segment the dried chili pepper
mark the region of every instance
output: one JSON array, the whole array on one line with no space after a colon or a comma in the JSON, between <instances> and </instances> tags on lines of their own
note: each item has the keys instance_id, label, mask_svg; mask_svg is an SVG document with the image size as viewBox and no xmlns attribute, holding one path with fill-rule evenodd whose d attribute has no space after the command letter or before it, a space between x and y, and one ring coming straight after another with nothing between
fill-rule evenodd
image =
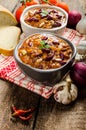
<instances>
[{"instance_id":1,"label":"dried chili pepper","mask_svg":"<svg viewBox=\"0 0 86 130\"><path fill-rule=\"evenodd\" d=\"M18 117L23 120L28 120L32 118L32 112L37 108L31 108L27 110L18 109L14 106L12 104L12 111L13 109L12 117Z\"/></svg>"},{"instance_id":2,"label":"dried chili pepper","mask_svg":"<svg viewBox=\"0 0 86 130\"><path fill-rule=\"evenodd\" d=\"M28 120L32 118L32 114L30 114L30 115L26 117L24 116L19 116L19 118L25 121L26 120Z\"/></svg>"},{"instance_id":3,"label":"dried chili pepper","mask_svg":"<svg viewBox=\"0 0 86 130\"><path fill-rule=\"evenodd\" d=\"M12 116L20 116L31 113L36 109L34 108L32 108L31 110L31 108L27 110L23 110L21 109L17 110L13 105L14 114L13 112Z\"/></svg>"},{"instance_id":4,"label":"dried chili pepper","mask_svg":"<svg viewBox=\"0 0 86 130\"><path fill-rule=\"evenodd\" d=\"M17 110L11 115L14 116L24 115L25 111L23 110Z\"/></svg>"}]
</instances>

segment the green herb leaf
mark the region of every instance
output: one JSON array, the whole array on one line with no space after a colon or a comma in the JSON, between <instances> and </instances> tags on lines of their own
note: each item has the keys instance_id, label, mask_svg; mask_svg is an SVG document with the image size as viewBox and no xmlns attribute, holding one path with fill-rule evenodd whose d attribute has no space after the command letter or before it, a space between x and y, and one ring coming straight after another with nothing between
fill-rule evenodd
<instances>
[{"instance_id":1,"label":"green herb leaf","mask_svg":"<svg viewBox=\"0 0 86 130\"><path fill-rule=\"evenodd\" d=\"M45 45L46 44L45 41L41 40L43 41L40 41L41 46L42 45Z\"/></svg>"},{"instance_id":2,"label":"green herb leaf","mask_svg":"<svg viewBox=\"0 0 86 130\"><path fill-rule=\"evenodd\" d=\"M26 0L20 0L20 3L26 2Z\"/></svg>"},{"instance_id":3,"label":"green herb leaf","mask_svg":"<svg viewBox=\"0 0 86 130\"><path fill-rule=\"evenodd\" d=\"M42 9L41 15L44 16L46 16L48 13L48 11Z\"/></svg>"},{"instance_id":4,"label":"green herb leaf","mask_svg":"<svg viewBox=\"0 0 86 130\"><path fill-rule=\"evenodd\" d=\"M26 0L27 2L31 2L33 0Z\"/></svg>"},{"instance_id":5,"label":"green herb leaf","mask_svg":"<svg viewBox=\"0 0 86 130\"><path fill-rule=\"evenodd\" d=\"M45 47L43 46L39 46L39 49L43 49Z\"/></svg>"},{"instance_id":6,"label":"green herb leaf","mask_svg":"<svg viewBox=\"0 0 86 130\"><path fill-rule=\"evenodd\" d=\"M46 44L47 43L43 40L41 41L40 42L41 46L39 46L39 49L47 48L48 50L50 47L50 45Z\"/></svg>"},{"instance_id":7,"label":"green herb leaf","mask_svg":"<svg viewBox=\"0 0 86 130\"><path fill-rule=\"evenodd\" d=\"M20 3L24 3L25 4L27 2L31 2L33 0L20 0Z\"/></svg>"},{"instance_id":8,"label":"green herb leaf","mask_svg":"<svg viewBox=\"0 0 86 130\"><path fill-rule=\"evenodd\" d=\"M46 44L48 45L45 45L45 49L46 47L47 49L50 48L50 45Z\"/></svg>"},{"instance_id":9,"label":"green herb leaf","mask_svg":"<svg viewBox=\"0 0 86 130\"><path fill-rule=\"evenodd\" d=\"M47 3L50 1L46 0L42 0Z\"/></svg>"}]
</instances>

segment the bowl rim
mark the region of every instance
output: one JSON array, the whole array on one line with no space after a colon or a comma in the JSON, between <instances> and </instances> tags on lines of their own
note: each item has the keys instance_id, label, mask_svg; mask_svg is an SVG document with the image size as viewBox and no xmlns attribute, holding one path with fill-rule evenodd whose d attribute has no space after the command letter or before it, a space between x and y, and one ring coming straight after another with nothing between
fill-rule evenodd
<instances>
[{"instance_id":1,"label":"bowl rim","mask_svg":"<svg viewBox=\"0 0 86 130\"><path fill-rule=\"evenodd\" d=\"M71 60L73 60L74 56L75 58L76 52L76 47L72 42L67 39L62 37L63 36L59 36L53 33L45 32L44 33L50 34L60 38L66 41L71 47L73 51L73 53L71 57L66 64L65 64L58 68L52 69L48 69L44 70L36 68L33 67L28 64L26 64L23 62L21 60L18 55L18 49L23 43L26 39L33 35L38 34L44 34L41 32L37 33L34 33L30 35L25 38L23 39L25 40L21 40L19 43L19 45L18 43L14 50L14 56L15 60L19 62L25 66L30 68L31 69L35 71L44 73L49 72L50 72L50 73L61 69L68 65Z\"/></svg>"},{"instance_id":2,"label":"bowl rim","mask_svg":"<svg viewBox=\"0 0 86 130\"><path fill-rule=\"evenodd\" d=\"M45 31L52 31L50 32L54 31L59 30L65 27L66 27L68 19L68 13L66 11L59 7L52 5L54 6L48 5L44 5L36 4L38 5L34 5L26 7L23 11L20 18L20 23L25 25L25 26L30 28L31 29ZM45 29L41 28L34 27L30 25L28 25L28 24L24 22L24 16L28 10L35 8L36 7L45 8L49 8L59 10L60 11L65 15L66 19L65 23L60 27L57 27L49 29L43 28Z\"/></svg>"}]
</instances>

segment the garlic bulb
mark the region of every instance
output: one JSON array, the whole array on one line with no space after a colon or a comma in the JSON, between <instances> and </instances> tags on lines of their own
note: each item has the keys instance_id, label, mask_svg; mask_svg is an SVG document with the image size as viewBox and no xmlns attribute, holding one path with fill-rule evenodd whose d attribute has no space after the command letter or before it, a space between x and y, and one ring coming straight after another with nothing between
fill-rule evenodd
<instances>
[{"instance_id":1,"label":"garlic bulb","mask_svg":"<svg viewBox=\"0 0 86 130\"><path fill-rule=\"evenodd\" d=\"M72 83L72 81L69 76L67 77L65 78L67 79L65 79L54 86L53 90L54 94L54 99L58 102L66 105L72 102L77 98L78 94L78 90L75 84Z\"/></svg>"},{"instance_id":2,"label":"garlic bulb","mask_svg":"<svg viewBox=\"0 0 86 130\"><path fill-rule=\"evenodd\" d=\"M86 15L85 13L85 17L80 20L76 26L76 30L80 32L78 33L82 33L80 34L86 35Z\"/></svg>"}]
</instances>

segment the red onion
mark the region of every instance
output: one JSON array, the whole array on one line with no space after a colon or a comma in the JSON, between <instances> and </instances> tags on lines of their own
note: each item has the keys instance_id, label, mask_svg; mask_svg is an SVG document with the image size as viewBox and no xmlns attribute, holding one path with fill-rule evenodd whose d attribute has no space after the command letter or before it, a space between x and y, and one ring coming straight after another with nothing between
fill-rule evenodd
<instances>
[{"instance_id":1,"label":"red onion","mask_svg":"<svg viewBox=\"0 0 86 130\"><path fill-rule=\"evenodd\" d=\"M70 76L72 80L73 80L75 84L82 87L86 86L86 64L83 62L78 62L74 64L70 72Z\"/></svg>"},{"instance_id":2,"label":"red onion","mask_svg":"<svg viewBox=\"0 0 86 130\"><path fill-rule=\"evenodd\" d=\"M68 15L68 27L73 28L75 28L77 24L80 20L82 16L81 17L81 13L75 10L71 11L70 11Z\"/></svg>"}]
</instances>

